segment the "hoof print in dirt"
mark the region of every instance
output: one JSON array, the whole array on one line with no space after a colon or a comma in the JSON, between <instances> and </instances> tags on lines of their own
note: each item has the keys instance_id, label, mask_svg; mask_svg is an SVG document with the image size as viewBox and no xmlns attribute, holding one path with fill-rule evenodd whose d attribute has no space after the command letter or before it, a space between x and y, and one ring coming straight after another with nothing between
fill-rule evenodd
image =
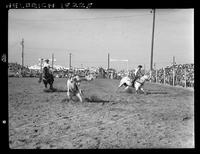
<instances>
[{"instance_id":1,"label":"hoof print in dirt","mask_svg":"<svg viewBox=\"0 0 200 154\"><path fill-rule=\"evenodd\" d=\"M47 92L54 92L58 89L54 88L52 89L45 89L42 91Z\"/></svg>"},{"instance_id":2,"label":"hoof print in dirt","mask_svg":"<svg viewBox=\"0 0 200 154\"><path fill-rule=\"evenodd\" d=\"M127 93L133 93L133 89L129 88L124 91Z\"/></svg>"},{"instance_id":3,"label":"hoof print in dirt","mask_svg":"<svg viewBox=\"0 0 200 154\"><path fill-rule=\"evenodd\" d=\"M66 98L64 99L63 100L62 98L61 103L68 101Z\"/></svg>"},{"instance_id":4,"label":"hoof print in dirt","mask_svg":"<svg viewBox=\"0 0 200 154\"><path fill-rule=\"evenodd\" d=\"M87 97L86 96L85 101L88 102L98 102L100 103L111 102L107 100L102 100L102 99L97 97L96 95L91 95L93 96Z\"/></svg>"}]
</instances>

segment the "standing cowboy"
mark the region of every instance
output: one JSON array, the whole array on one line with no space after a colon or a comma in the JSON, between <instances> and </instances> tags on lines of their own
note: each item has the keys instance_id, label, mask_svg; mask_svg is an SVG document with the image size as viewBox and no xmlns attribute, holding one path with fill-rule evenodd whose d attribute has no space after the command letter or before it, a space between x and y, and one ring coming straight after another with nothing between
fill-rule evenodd
<instances>
[{"instance_id":1,"label":"standing cowboy","mask_svg":"<svg viewBox=\"0 0 200 154\"><path fill-rule=\"evenodd\" d=\"M142 76L142 72L141 71L142 65L137 65L139 66L135 69L134 73L134 77L132 81L132 84L134 88L134 84L136 80Z\"/></svg>"}]
</instances>

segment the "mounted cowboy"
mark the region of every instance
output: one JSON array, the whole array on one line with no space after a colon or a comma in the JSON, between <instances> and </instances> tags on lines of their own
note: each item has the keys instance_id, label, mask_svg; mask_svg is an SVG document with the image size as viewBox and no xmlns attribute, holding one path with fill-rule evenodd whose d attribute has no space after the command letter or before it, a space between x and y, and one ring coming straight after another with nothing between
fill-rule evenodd
<instances>
[{"instance_id":1,"label":"mounted cowboy","mask_svg":"<svg viewBox=\"0 0 200 154\"><path fill-rule=\"evenodd\" d=\"M121 79L120 82L120 83L117 89L117 91L120 87L125 86L125 91L131 87L133 88L134 86L136 93L138 93L140 89L144 94L145 92L143 88L142 88L145 82L146 81L150 79L149 75L144 75L141 77L137 78L137 81L136 79L133 86L132 81L130 78L131 77L126 76Z\"/></svg>"},{"instance_id":2,"label":"mounted cowboy","mask_svg":"<svg viewBox=\"0 0 200 154\"><path fill-rule=\"evenodd\" d=\"M132 80L132 84L134 88L134 84L136 80L142 76L143 76L143 75L141 71L142 65L137 65L139 66L135 69L134 74L134 76Z\"/></svg>"},{"instance_id":3,"label":"mounted cowboy","mask_svg":"<svg viewBox=\"0 0 200 154\"><path fill-rule=\"evenodd\" d=\"M49 63L49 59L45 59L43 65L42 71L40 75L39 82L38 80L39 84L43 79L43 81L45 85L45 87L47 87L47 83L51 84L50 85L50 89L54 88L53 87L53 80L54 82L53 74L51 70L50 64Z\"/></svg>"},{"instance_id":4,"label":"mounted cowboy","mask_svg":"<svg viewBox=\"0 0 200 154\"><path fill-rule=\"evenodd\" d=\"M43 65L42 70L40 74L39 81L38 80L39 84L42 80L43 78L43 73L45 69L47 69L49 73L50 68L49 59L45 59Z\"/></svg>"}]
</instances>

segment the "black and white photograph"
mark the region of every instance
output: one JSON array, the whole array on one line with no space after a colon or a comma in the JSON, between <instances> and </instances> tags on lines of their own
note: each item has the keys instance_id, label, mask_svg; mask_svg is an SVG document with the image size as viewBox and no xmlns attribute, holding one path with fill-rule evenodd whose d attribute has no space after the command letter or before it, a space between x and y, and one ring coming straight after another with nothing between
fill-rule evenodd
<instances>
[{"instance_id":1,"label":"black and white photograph","mask_svg":"<svg viewBox=\"0 0 200 154\"><path fill-rule=\"evenodd\" d=\"M8 9L8 56L8 132L10 149L186 149L195 149L194 109L194 8L163 8L103 9L92 9L92 2L83 8L71 9ZM6 61L6 54L0 58ZM67 4L62 4L62 7L67 7Z\"/></svg>"}]
</instances>

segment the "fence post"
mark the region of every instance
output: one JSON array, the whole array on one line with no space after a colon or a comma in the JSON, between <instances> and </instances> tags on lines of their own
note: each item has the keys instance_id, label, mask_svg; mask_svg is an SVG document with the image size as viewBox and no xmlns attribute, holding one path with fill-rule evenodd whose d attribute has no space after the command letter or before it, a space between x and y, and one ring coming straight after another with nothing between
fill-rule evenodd
<instances>
[{"instance_id":1,"label":"fence post","mask_svg":"<svg viewBox=\"0 0 200 154\"><path fill-rule=\"evenodd\" d=\"M157 82L157 68L156 70L156 84Z\"/></svg>"},{"instance_id":2,"label":"fence post","mask_svg":"<svg viewBox=\"0 0 200 154\"><path fill-rule=\"evenodd\" d=\"M186 77L187 79L186 72L186 67L185 69L185 88L187 88L187 80Z\"/></svg>"},{"instance_id":3,"label":"fence post","mask_svg":"<svg viewBox=\"0 0 200 154\"><path fill-rule=\"evenodd\" d=\"M172 77L173 83L173 87L175 84L175 69L173 67L173 79Z\"/></svg>"},{"instance_id":4,"label":"fence post","mask_svg":"<svg viewBox=\"0 0 200 154\"><path fill-rule=\"evenodd\" d=\"M166 84L165 79L165 67L164 70L164 86Z\"/></svg>"},{"instance_id":5,"label":"fence post","mask_svg":"<svg viewBox=\"0 0 200 154\"><path fill-rule=\"evenodd\" d=\"M150 70L150 79L151 77L150 82L152 82L152 70Z\"/></svg>"}]
</instances>

